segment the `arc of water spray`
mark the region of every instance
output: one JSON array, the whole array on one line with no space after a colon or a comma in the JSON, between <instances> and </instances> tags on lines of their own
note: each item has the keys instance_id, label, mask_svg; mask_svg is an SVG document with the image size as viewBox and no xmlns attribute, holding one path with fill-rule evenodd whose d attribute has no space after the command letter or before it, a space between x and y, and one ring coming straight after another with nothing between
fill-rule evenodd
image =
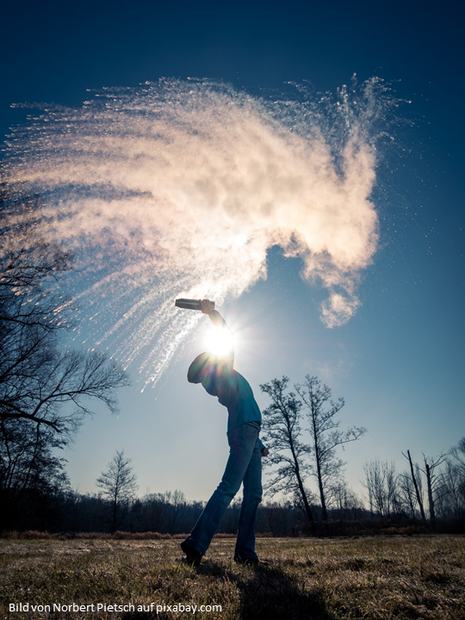
<instances>
[{"instance_id":1,"label":"arc of water spray","mask_svg":"<svg viewBox=\"0 0 465 620\"><path fill-rule=\"evenodd\" d=\"M266 274L266 253L271 246L280 244L286 256L300 256L303 260L302 279L325 286L329 294L321 309L321 319L330 328L348 321L359 305L357 286L360 272L370 264L378 243L378 217L370 196L376 176L376 127L394 101L380 81L373 79L358 88L340 90L335 97L310 97L299 86L297 95L273 100L259 99L214 82L166 80L136 88L102 90L79 109L45 108L26 128L17 128L10 141L6 168L11 185L42 194L43 236L76 252L78 268L69 282L73 295L90 310L98 341L117 337L119 356L129 364L138 357L147 382L155 382L198 320L194 313L174 313L174 297L213 297L220 305L227 296L238 296Z\"/></svg>"}]
</instances>

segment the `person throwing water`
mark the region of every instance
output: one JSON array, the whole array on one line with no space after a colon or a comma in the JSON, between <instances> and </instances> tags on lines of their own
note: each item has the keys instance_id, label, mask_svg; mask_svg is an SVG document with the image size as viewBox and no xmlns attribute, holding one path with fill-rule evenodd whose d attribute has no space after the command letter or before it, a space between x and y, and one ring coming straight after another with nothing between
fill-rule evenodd
<instances>
[{"instance_id":1,"label":"person throwing water","mask_svg":"<svg viewBox=\"0 0 465 620\"><path fill-rule=\"evenodd\" d=\"M234 369L234 351L232 343L226 354L219 356L207 351L197 356L189 366L187 378L190 383L202 384L207 393L218 398L219 403L228 409L227 437L230 451L224 474L220 483L206 505L191 533L180 545L189 563L197 566L206 552L226 510L243 483L243 492L234 557L235 562L247 564L257 564L259 560L255 550L255 528L258 508L262 497L261 468L261 458L270 454L259 438L261 419L261 413L249 384L245 378ZM231 331L211 300L200 300L200 310L209 316L216 329Z\"/></svg>"}]
</instances>

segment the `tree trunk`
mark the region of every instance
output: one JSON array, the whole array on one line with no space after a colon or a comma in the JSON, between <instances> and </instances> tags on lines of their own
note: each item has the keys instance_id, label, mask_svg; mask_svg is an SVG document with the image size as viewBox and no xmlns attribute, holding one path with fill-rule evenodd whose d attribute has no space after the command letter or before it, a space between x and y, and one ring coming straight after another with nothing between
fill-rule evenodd
<instances>
[{"instance_id":1,"label":"tree trunk","mask_svg":"<svg viewBox=\"0 0 465 620\"><path fill-rule=\"evenodd\" d=\"M428 463L427 464L425 458L426 473L427 483L427 487L429 506L430 517L430 521L432 529L435 530L436 528L436 522L434 500L432 486L431 472L430 467Z\"/></svg>"},{"instance_id":2,"label":"tree trunk","mask_svg":"<svg viewBox=\"0 0 465 620\"><path fill-rule=\"evenodd\" d=\"M301 480L300 470L296 454L295 455L294 447L291 442L291 452L294 460L295 468L295 473L298 485L299 490L303 501L306 514L312 533L315 529L315 526L313 514L306 494L302 479Z\"/></svg>"},{"instance_id":3,"label":"tree trunk","mask_svg":"<svg viewBox=\"0 0 465 620\"><path fill-rule=\"evenodd\" d=\"M420 511L421 517L423 522L426 523L426 518L423 503L419 489L417 480L415 475L412 461L411 456L409 450L407 450L408 459L410 466L412 481L414 485L416 496Z\"/></svg>"},{"instance_id":4,"label":"tree trunk","mask_svg":"<svg viewBox=\"0 0 465 620\"><path fill-rule=\"evenodd\" d=\"M322 519L325 523L328 519L328 517L324 492L322 478L320 462L317 455L317 471L319 491L322 510Z\"/></svg>"}]
</instances>

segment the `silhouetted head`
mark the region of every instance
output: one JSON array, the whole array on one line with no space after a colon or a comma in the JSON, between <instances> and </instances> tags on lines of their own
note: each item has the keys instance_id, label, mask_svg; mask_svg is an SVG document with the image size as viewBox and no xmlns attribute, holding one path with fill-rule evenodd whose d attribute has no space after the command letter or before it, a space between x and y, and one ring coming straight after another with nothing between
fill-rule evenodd
<instances>
[{"instance_id":1,"label":"silhouetted head","mask_svg":"<svg viewBox=\"0 0 465 620\"><path fill-rule=\"evenodd\" d=\"M211 362L212 354L209 352L203 352L196 357L192 362L189 367L187 376L189 383L201 383L203 379L208 372Z\"/></svg>"},{"instance_id":2,"label":"silhouetted head","mask_svg":"<svg viewBox=\"0 0 465 620\"><path fill-rule=\"evenodd\" d=\"M222 382L218 382L219 376L226 377L226 372L230 373L223 357L214 355L210 352L203 352L195 358L189 367L187 377L189 382L194 383L201 383L205 390L211 395L218 396L218 384Z\"/></svg>"}]
</instances>

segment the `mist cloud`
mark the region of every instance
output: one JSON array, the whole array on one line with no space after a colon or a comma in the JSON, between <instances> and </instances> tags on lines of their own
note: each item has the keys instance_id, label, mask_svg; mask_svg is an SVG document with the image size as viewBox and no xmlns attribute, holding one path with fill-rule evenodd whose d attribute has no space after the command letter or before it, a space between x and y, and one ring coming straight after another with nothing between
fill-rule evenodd
<instances>
[{"instance_id":1,"label":"mist cloud","mask_svg":"<svg viewBox=\"0 0 465 620\"><path fill-rule=\"evenodd\" d=\"M321 308L321 320L330 328L348 321L360 305L356 289L362 271L371 263L378 241L378 217L371 199L377 160L373 127L382 111L371 83L359 94L358 107L348 104L347 93L318 103L302 96L272 101L252 97L215 83L170 81L129 89L106 89L78 109L48 108L25 129L17 130L10 147L9 172L12 181L42 193L45 234L75 251L83 278L74 293L95 308L91 320L105 326L105 336L119 334L121 355L129 362L142 354L142 365L154 381L198 317L174 311L174 297L211 297L220 305L228 296L238 296L266 274L267 249L279 244L286 255L302 257L302 278L311 284L325 287L329 293Z\"/></svg>"}]
</instances>

